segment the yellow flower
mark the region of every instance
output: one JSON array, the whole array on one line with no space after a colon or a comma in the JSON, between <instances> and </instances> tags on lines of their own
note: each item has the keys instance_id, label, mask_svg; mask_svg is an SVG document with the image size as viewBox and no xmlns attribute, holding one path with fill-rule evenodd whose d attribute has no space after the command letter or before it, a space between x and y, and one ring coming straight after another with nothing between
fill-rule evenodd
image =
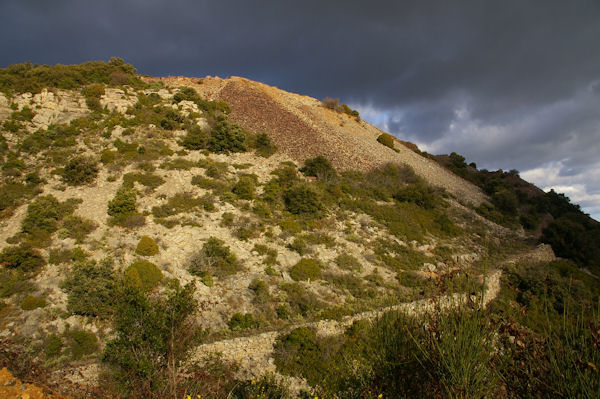
<instances>
[{"instance_id":1,"label":"yellow flower","mask_svg":"<svg viewBox=\"0 0 600 399\"><path fill-rule=\"evenodd\" d=\"M251 380L251 384L253 385L257 382L254 380L255 379Z\"/></svg>"},{"instance_id":2,"label":"yellow flower","mask_svg":"<svg viewBox=\"0 0 600 399\"><path fill-rule=\"evenodd\" d=\"M380 399L383 397L383 394L379 394L378 397Z\"/></svg>"},{"instance_id":3,"label":"yellow flower","mask_svg":"<svg viewBox=\"0 0 600 399\"><path fill-rule=\"evenodd\" d=\"M191 397L192 396L188 395L187 394L186 399L191 399Z\"/></svg>"},{"instance_id":4,"label":"yellow flower","mask_svg":"<svg viewBox=\"0 0 600 399\"><path fill-rule=\"evenodd\" d=\"M197 394L197 399L201 399L201 395L199 394Z\"/></svg>"}]
</instances>

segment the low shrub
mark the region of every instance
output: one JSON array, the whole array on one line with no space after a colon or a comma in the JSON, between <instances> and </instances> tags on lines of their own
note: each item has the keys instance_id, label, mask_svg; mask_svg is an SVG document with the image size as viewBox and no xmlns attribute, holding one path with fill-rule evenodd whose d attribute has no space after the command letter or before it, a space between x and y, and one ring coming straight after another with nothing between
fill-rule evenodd
<instances>
[{"instance_id":1,"label":"low shrub","mask_svg":"<svg viewBox=\"0 0 600 399\"><path fill-rule=\"evenodd\" d=\"M264 303L268 301L270 297L269 288L267 284L262 280L258 278L254 278L248 287L250 290L254 292L255 296L255 302L260 303Z\"/></svg>"},{"instance_id":2,"label":"low shrub","mask_svg":"<svg viewBox=\"0 0 600 399\"><path fill-rule=\"evenodd\" d=\"M77 360L85 356L95 354L99 348L97 336L94 333L82 330L73 330L65 333L66 338L67 337L69 349L72 359Z\"/></svg>"},{"instance_id":3,"label":"low shrub","mask_svg":"<svg viewBox=\"0 0 600 399\"><path fill-rule=\"evenodd\" d=\"M334 260L335 264L341 269L356 272L360 272L363 268L361 264L358 259L351 255L343 253L340 253Z\"/></svg>"},{"instance_id":4,"label":"low shrub","mask_svg":"<svg viewBox=\"0 0 600 399\"><path fill-rule=\"evenodd\" d=\"M21 309L26 310L33 310L37 308L41 308L46 306L46 302L45 298L28 295L28 296L24 298L21 302Z\"/></svg>"},{"instance_id":5,"label":"low shrub","mask_svg":"<svg viewBox=\"0 0 600 399\"><path fill-rule=\"evenodd\" d=\"M222 116L217 118L217 122L211 131L209 141L207 147L209 151L216 153L245 152L246 150L246 138L247 134L244 129L239 126L239 125L228 122L226 118Z\"/></svg>"},{"instance_id":6,"label":"low shrub","mask_svg":"<svg viewBox=\"0 0 600 399\"><path fill-rule=\"evenodd\" d=\"M28 205L26 215L22 222L22 232L27 239L33 244L38 245L46 245L50 238L51 234L58 230L61 219L66 215L72 213L75 207L76 201L72 200L68 200L62 203L57 200L53 195L47 195L37 198Z\"/></svg>"},{"instance_id":7,"label":"low shrub","mask_svg":"<svg viewBox=\"0 0 600 399\"><path fill-rule=\"evenodd\" d=\"M58 357L61 353L63 348L63 344L62 340L59 336L55 334L51 334L51 335L47 337L44 344L44 348L45 354L47 358Z\"/></svg>"},{"instance_id":8,"label":"low shrub","mask_svg":"<svg viewBox=\"0 0 600 399\"><path fill-rule=\"evenodd\" d=\"M427 209L431 209L435 208L436 204L442 200L435 194L434 189L423 183L418 183L416 184L410 184L396 191L393 195L394 199L401 202L410 202Z\"/></svg>"},{"instance_id":9,"label":"low shrub","mask_svg":"<svg viewBox=\"0 0 600 399\"><path fill-rule=\"evenodd\" d=\"M143 256L151 256L155 255L159 253L159 249L156 243L151 237L147 236L143 236L138 243L136 249L136 253Z\"/></svg>"},{"instance_id":10,"label":"low shrub","mask_svg":"<svg viewBox=\"0 0 600 399\"><path fill-rule=\"evenodd\" d=\"M300 283L295 282L293 283L282 283L279 287L285 294L284 299L287 303L291 312L302 316L306 317L313 313L317 312L326 305L317 299L313 293L308 290Z\"/></svg>"},{"instance_id":11,"label":"low shrub","mask_svg":"<svg viewBox=\"0 0 600 399\"><path fill-rule=\"evenodd\" d=\"M253 314L249 313L241 314L243 313L235 313L230 319L227 323L228 327L233 331L240 331L259 327L259 322L254 318Z\"/></svg>"},{"instance_id":12,"label":"low shrub","mask_svg":"<svg viewBox=\"0 0 600 399\"><path fill-rule=\"evenodd\" d=\"M232 192L237 195L238 198L246 200L250 200L254 198L255 187L256 181L252 176L246 175L242 175L239 179L237 183L232 187Z\"/></svg>"},{"instance_id":13,"label":"low shrub","mask_svg":"<svg viewBox=\"0 0 600 399\"><path fill-rule=\"evenodd\" d=\"M45 260L39 251L26 244L22 244L18 246L6 247L0 253L0 265L8 269L16 269L25 273L34 272L46 264Z\"/></svg>"},{"instance_id":14,"label":"low shrub","mask_svg":"<svg viewBox=\"0 0 600 399\"><path fill-rule=\"evenodd\" d=\"M378 142L392 149L394 149L394 137L391 135L387 133L382 133L384 134L379 135L377 139Z\"/></svg>"},{"instance_id":15,"label":"low shrub","mask_svg":"<svg viewBox=\"0 0 600 399\"><path fill-rule=\"evenodd\" d=\"M21 295L32 291L36 288L29 280L30 274L22 271L18 269L0 268L0 298L10 297L12 295L17 294Z\"/></svg>"},{"instance_id":16,"label":"low shrub","mask_svg":"<svg viewBox=\"0 0 600 399\"><path fill-rule=\"evenodd\" d=\"M289 273L291 278L296 281L307 280L315 280L321 278L321 271L322 267L319 261L309 258L303 258L290 268Z\"/></svg>"},{"instance_id":17,"label":"low shrub","mask_svg":"<svg viewBox=\"0 0 600 399\"><path fill-rule=\"evenodd\" d=\"M293 214L302 215L313 216L323 209L322 203L317 193L306 185L298 185L284 191L283 198L285 204L286 210Z\"/></svg>"},{"instance_id":18,"label":"low shrub","mask_svg":"<svg viewBox=\"0 0 600 399\"><path fill-rule=\"evenodd\" d=\"M269 135L265 133L258 133L255 138L254 145L256 149L256 155L267 158L274 154L277 150L277 146L273 143Z\"/></svg>"},{"instance_id":19,"label":"low shrub","mask_svg":"<svg viewBox=\"0 0 600 399\"><path fill-rule=\"evenodd\" d=\"M155 218L164 218L182 213L188 213L204 207L205 202L205 198L195 197L188 193L178 193L168 199L167 203L157 206L152 207L152 213Z\"/></svg>"},{"instance_id":20,"label":"low shrub","mask_svg":"<svg viewBox=\"0 0 600 399\"><path fill-rule=\"evenodd\" d=\"M108 202L107 211L108 215L113 217L112 218L111 222L125 227L130 226L134 227L134 226L138 225L137 219L141 216L143 226L143 216L138 214L136 206L137 195L135 190L124 188L126 187L121 187L116 193L114 198Z\"/></svg>"},{"instance_id":21,"label":"low shrub","mask_svg":"<svg viewBox=\"0 0 600 399\"><path fill-rule=\"evenodd\" d=\"M212 274L221 277L234 274L240 270L241 266L234 253L232 253L222 240L211 236L203 245L202 249L191 257L190 262L189 270L191 274L196 275L201 277L207 274Z\"/></svg>"},{"instance_id":22,"label":"low shrub","mask_svg":"<svg viewBox=\"0 0 600 399\"><path fill-rule=\"evenodd\" d=\"M134 186L134 182L138 183L153 190L165 183L165 180L160 176L149 172L147 173L128 173L123 176L123 186L132 189Z\"/></svg>"},{"instance_id":23,"label":"low shrub","mask_svg":"<svg viewBox=\"0 0 600 399\"><path fill-rule=\"evenodd\" d=\"M99 262L94 260L80 261L73 265L67 277L60 286L68 293L67 302L67 310L73 314L87 316L98 317L103 319L108 317L112 314L114 306L114 290L116 286L116 277L113 270L113 264L111 259L105 259Z\"/></svg>"},{"instance_id":24,"label":"low shrub","mask_svg":"<svg viewBox=\"0 0 600 399\"><path fill-rule=\"evenodd\" d=\"M318 157L307 159L304 163L304 167L299 170L306 176L312 176L318 179L327 181L334 178L338 175L335 170L331 164L329 160L322 156L316 156Z\"/></svg>"},{"instance_id":25,"label":"low shrub","mask_svg":"<svg viewBox=\"0 0 600 399\"><path fill-rule=\"evenodd\" d=\"M91 220L83 218L74 214L73 216L69 216L63 219L62 224L61 237L74 239L78 243L82 243L90 233L94 231L97 227L96 223Z\"/></svg>"},{"instance_id":26,"label":"low shrub","mask_svg":"<svg viewBox=\"0 0 600 399\"><path fill-rule=\"evenodd\" d=\"M196 162L188 160L184 158L176 158L171 160L163 162L160 166L160 168L168 170L190 170L191 168L198 167L198 165Z\"/></svg>"},{"instance_id":27,"label":"low shrub","mask_svg":"<svg viewBox=\"0 0 600 399\"><path fill-rule=\"evenodd\" d=\"M151 290L159 284L163 277L161 270L154 264L148 261L142 260L137 260L128 267L125 272L125 275L130 283L146 291Z\"/></svg>"},{"instance_id":28,"label":"low shrub","mask_svg":"<svg viewBox=\"0 0 600 399\"><path fill-rule=\"evenodd\" d=\"M201 150L206 148L208 144L210 136L210 132L205 131L197 125L193 125L187 128L187 132L180 144L185 148L189 150Z\"/></svg>"}]
</instances>

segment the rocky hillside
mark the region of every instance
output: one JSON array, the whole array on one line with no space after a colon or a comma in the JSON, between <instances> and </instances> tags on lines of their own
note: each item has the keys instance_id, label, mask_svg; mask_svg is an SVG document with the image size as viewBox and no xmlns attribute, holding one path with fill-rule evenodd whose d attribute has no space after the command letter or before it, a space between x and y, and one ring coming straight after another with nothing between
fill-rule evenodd
<instances>
[{"instance_id":1,"label":"rocky hillside","mask_svg":"<svg viewBox=\"0 0 600 399\"><path fill-rule=\"evenodd\" d=\"M107 395L188 395L258 397L266 386L289 385L292 393L316 388L310 376L289 369L279 349L281 338L303 329L323 337L344 337L345 331L381 315L384 310L400 310L417 315L435 310L442 304L491 303L499 293L501 270L514 255L536 264L554 260L551 248L528 245L523 230L498 225L474 210L488 203L482 190L396 140L386 144L381 131L340 107L327 107L320 101L241 78L142 78L116 58L108 63L91 63L70 67L16 66L0 72L0 162L0 336L47 371L51 383L80 387L79 394L101 390ZM11 367L11 356L2 356L2 365Z\"/></svg>"}]
</instances>

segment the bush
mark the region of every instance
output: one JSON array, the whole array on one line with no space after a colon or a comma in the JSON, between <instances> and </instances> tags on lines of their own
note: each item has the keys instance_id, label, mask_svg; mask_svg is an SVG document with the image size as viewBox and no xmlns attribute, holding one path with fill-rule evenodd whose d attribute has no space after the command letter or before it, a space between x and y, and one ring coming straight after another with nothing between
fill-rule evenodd
<instances>
[{"instance_id":1,"label":"bush","mask_svg":"<svg viewBox=\"0 0 600 399\"><path fill-rule=\"evenodd\" d=\"M255 301L258 303L263 303L267 302L270 296L269 293L269 288L267 284L262 280L254 278L248 287L248 288L254 292L255 296Z\"/></svg>"},{"instance_id":2,"label":"bush","mask_svg":"<svg viewBox=\"0 0 600 399\"><path fill-rule=\"evenodd\" d=\"M108 202L108 207L107 211L108 215L118 218L124 216L134 214L136 211L136 191L122 187L117 192L114 198Z\"/></svg>"},{"instance_id":3,"label":"bush","mask_svg":"<svg viewBox=\"0 0 600 399\"><path fill-rule=\"evenodd\" d=\"M256 155L267 158L274 154L277 150L277 145L273 144L271 139L269 135L265 133L258 133L255 139L255 143L254 143L256 150Z\"/></svg>"},{"instance_id":4,"label":"bush","mask_svg":"<svg viewBox=\"0 0 600 399\"><path fill-rule=\"evenodd\" d=\"M187 129L187 132L180 144L187 149L192 150L201 150L206 148L208 144L210 136L210 133L202 129L197 125L193 125Z\"/></svg>"},{"instance_id":5,"label":"bush","mask_svg":"<svg viewBox=\"0 0 600 399\"><path fill-rule=\"evenodd\" d=\"M158 246L154 240L150 237L146 236L142 236L136 248L136 253L143 256L152 256L158 254L159 250Z\"/></svg>"},{"instance_id":6,"label":"bush","mask_svg":"<svg viewBox=\"0 0 600 399\"><path fill-rule=\"evenodd\" d=\"M28 295L28 296L24 298L21 302L21 308L24 310L33 310L37 308L44 307L46 306L46 302L45 298Z\"/></svg>"},{"instance_id":7,"label":"bush","mask_svg":"<svg viewBox=\"0 0 600 399\"><path fill-rule=\"evenodd\" d=\"M251 176L245 175L240 177L238 181L232 188L232 192L237 195L238 198L246 200L250 200L253 199L255 190L255 179Z\"/></svg>"},{"instance_id":8,"label":"bush","mask_svg":"<svg viewBox=\"0 0 600 399\"><path fill-rule=\"evenodd\" d=\"M46 264L45 260L39 252L26 244L22 244L18 246L6 247L0 253L0 265L8 269L16 269L26 273L33 272L37 270Z\"/></svg>"},{"instance_id":9,"label":"bush","mask_svg":"<svg viewBox=\"0 0 600 399\"><path fill-rule=\"evenodd\" d=\"M97 83L86 86L82 91L82 95L85 97L87 106L93 111L97 111L101 110L101 106L100 101L101 96L105 94L105 90L104 85Z\"/></svg>"},{"instance_id":10,"label":"bush","mask_svg":"<svg viewBox=\"0 0 600 399\"><path fill-rule=\"evenodd\" d=\"M116 280L111 259L104 259L98 263L94 260L80 261L73 265L69 274L61 286L68 293L67 302L67 310L74 314L86 316L98 317L104 319L112 314L114 303L114 291L116 284Z\"/></svg>"},{"instance_id":11,"label":"bush","mask_svg":"<svg viewBox=\"0 0 600 399\"><path fill-rule=\"evenodd\" d=\"M433 189L423 183L419 183L415 184L410 184L400 189L393 194L394 199L401 202L410 202L427 209L433 209L439 200L439 199L435 194Z\"/></svg>"},{"instance_id":12,"label":"bush","mask_svg":"<svg viewBox=\"0 0 600 399\"><path fill-rule=\"evenodd\" d=\"M51 234L58 230L60 221L65 215L73 212L74 208L74 201L71 200L61 203L52 195L48 195L37 198L28 205L26 215L22 222L22 231L27 238L33 243L45 245L49 239Z\"/></svg>"},{"instance_id":13,"label":"bush","mask_svg":"<svg viewBox=\"0 0 600 399\"><path fill-rule=\"evenodd\" d=\"M254 319L253 314L249 313L242 314L240 313L235 313L227 323L228 327L233 331L238 331L245 330L258 327L259 325L258 321Z\"/></svg>"},{"instance_id":14,"label":"bush","mask_svg":"<svg viewBox=\"0 0 600 399\"><path fill-rule=\"evenodd\" d=\"M154 264L148 261L142 260L138 260L129 266L125 272L125 275L132 284L146 291L152 290L162 279L163 277L161 270Z\"/></svg>"},{"instance_id":15,"label":"bush","mask_svg":"<svg viewBox=\"0 0 600 399\"><path fill-rule=\"evenodd\" d=\"M334 261L338 267L344 270L348 270L358 272L362 271L363 268L359 261L353 256L348 254L342 253L337 256Z\"/></svg>"},{"instance_id":16,"label":"bush","mask_svg":"<svg viewBox=\"0 0 600 399\"><path fill-rule=\"evenodd\" d=\"M204 243L201 251L193 255L190 261L189 272L194 275L202 277L208 274L213 274L221 277L234 274L242 268L234 253L233 254L223 241L214 237L211 237Z\"/></svg>"},{"instance_id":17,"label":"bush","mask_svg":"<svg viewBox=\"0 0 600 399\"><path fill-rule=\"evenodd\" d=\"M84 356L94 354L98 349L98 339L94 333L82 330L76 330L72 331L65 333L69 343L69 348L72 359L77 360Z\"/></svg>"},{"instance_id":18,"label":"bush","mask_svg":"<svg viewBox=\"0 0 600 399\"><path fill-rule=\"evenodd\" d=\"M63 347L63 343L60 337L52 333L46 340L45 345L45 353L48 358L52 357L56 357L60 355Z\"/></svg>"},{"instance_id":19,"label":"bush","mask_svg":"<svg viewBox=\"0 0 600 399\"><path fill-rule=\"evenodd\" d=\"M315 280L321 277L321 266L320 262L314 259L307 258L303 258L294 265L289 271L290 277L296 281L305 280Z\"/></svg>"},{"instance_id":20,"label":"bush","mask_svg":"<svg viewBox=\"0 0 600 399\"><path fill-rule=\"evenodd\" d=\"M117 294L117 309L114 328L115 338L108 341L103 354L103 360L114 367L114 375L119 383L125 396L137 398L155 398L176 397L177 381L173 381L172 376L176 375L182 362L186 360L186 355L197 341L197 329L192 316L197 307L197 302L194 298L194 284L189 284L182 288L177 285L164 296L149 296L144 292L129 285L125 284Z\"/></svg>"},{"instance_id":21,"label":"bush","mask_svg":"<svg viewBox=\"0 0 600 399\"><path fill-rule=\"evenodd\" d=\"M165 183L165 180L161 176L151 173L128 173L123 176L123 186L132 189L134 186L134 182L138 182L140 184L153 190Z\"/></svg>"},{"instance_id":22,"label":"bush","mask_svg":"<svg viewBox=\"0 0 600 399\"><path fill-rule=\"evenodd\" d=\"M384 133L379 136L378 135L377 141L382 144L389 148L394 149L394 140L393 136L387 133Z\"/></svg>"},{"instance_id":23,"label":"bush","mask_svg":"<svg viewBox=\"0 0 600 399\"><path fill-rule=\"evenodd\" d=\"M286 209L292 214L303 215L315 215L324 208L317 193L307 186L305 185L298 185L284 191L283 196Z\"/></svg>"},{"instance_id":24,"label":"bush","mask_svg":"<svg viewBox=\"0 0 600 399\"><path fill-rule=\"evenodd\" d=\"M304 165L300 170L304 175L316 177L320 180L330 180L336 177L337 173L331 164L329 160L322 156L317 156L317 157L305 160Z\"/></svg>"},{"instance_id":25,"label":"bush","mask_svg":"<svg viewBox=\"0 0 600 399\"><path fill-rule=\"evenodd\" d=\"M77 243L82 243L89 234L97 228L97 225L93 221L74 215L73 216L69 216L63 219L62 224L63 231L61 229L62 236L69 238L75 239Z\"/></svg>"},{"instance_id":26,"label":"bush","mask_svg":"<svg viewBox=\"0 0 600 399\"><path fill-rule=\"evenodd\" d=\"M239 125L228 122L225 117L220 117L211 132L208 144L208 150L215 153L244 152L246 151L246 145L245 143L247 134Z\"/></svg>"}]
</instances>

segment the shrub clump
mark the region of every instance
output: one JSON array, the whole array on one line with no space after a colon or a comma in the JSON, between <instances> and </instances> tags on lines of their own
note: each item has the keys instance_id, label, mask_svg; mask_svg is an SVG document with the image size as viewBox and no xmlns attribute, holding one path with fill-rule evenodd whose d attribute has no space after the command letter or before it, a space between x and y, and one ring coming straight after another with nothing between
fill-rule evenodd
<instances>
[{"instance_id":1,"label":"shrub clump","mask_svg":"<svg viewBox=\"0 0 600 399\"><path fill-rule=\"evenodd\" d=\"M204 130L197 125L192 125L191 127L187 128L187 132L180 144L185 148L191 150L201 150L206 148L208 144L210 136L210 133Z\"/></svg>"},{"instance_id":2,"label":"shrub clump","mask_svg":"<svg viewBox=\"0 0 600 399\"><path fill-rule=\"evenodd\" d=\"M334 261L339 268L346 270L354 271L359 272L357 271L362 271L363 268L358 259L353 256L348 254L342 253L337 256Z\"/></svg>"},{"instance_id":3,"label":"shrub clump","mask_svg":"<svg viewBox=\"0 0 600 399\"><path fill-rule=\"evenodd\" d=\"M4 248L0 254L0 265L8 269L16 269L25 272L31 272L40 268L46 264L45 260L37 250L26 244L20 244L22 245Z\"/></svg>"},{"instance_id":4,"label":"shrub clump","mask_svg":"<svg viewBox=\"0 0 600 399\"><path fill-rule=\"evenodd\" d=\"M47 303L46 302L45 298L28 295L28 296L23 299L21 303L21 308L24 310L33 310L37 308L45 307Z\"/></svg>"},{"instance_id":5,"label":"shrub clump","mask_svg":"<svg viewBox=\"0 0 600 399\"><path fill-rule=\"evenodd\" d=\"M142 260L138 260L129 266L125 272L125 275L132 284L142 289L147 291L151 290L162 280L163 276L161 270L154 264L148 261Z\"/></svg>"},{"instance_id":6,"label":"shrub clump","mask_svg":"<svg viewBox=\"0 0 600 399\"><path fill-rule=\"evenodd\" d=\"M97 228L97 225L91 220L80 217L76 215L72 215L74 216L69 216L63 219L62 224L62 229L59 233L59 236L64 237L75 239L77 243L83 242L88 235Z\"/></svg>"},{"instance_id":7,"label":"shrub clump","mask_svg":"<svg viewBox=\"0 0 600 399\"><path fill-rule=\"evenodd\" d=\"M309 258L303 258L294 265L289 271L290 277L296 281L307 280L315 280L321 278L321 271L322 267L319 261Z\"/></svg>"},{"instance_id":8,"label":"shrub clump","mask_svg":"<svg viewBox=\"0 0 600 399\"><path fill-rule=\"evenodd\" d=\"M142 236L142 237L137 245L136 249L136 253L143 256L151 256L155 255L159 253L159 248L157 244L151 237L147 236Z\"/></svg>"},{"instance_id":9,"label":"shrub clump","mask_svg":"<svg viewBox=\"0 0 600 399\"><path fill-rule=\"evenodd\" d=\"M237 183L232 187L232 191L238 198L246 200L250 200L254 198L255 186L255 179L253 176L245 175L240 177Z\"/></svg>"},{"instance_id":10,"label":"shrub clump","mask_svg":"<svg viewBox=\"0 0 600 399\"><path fill-rule=\"evenodd\" d=\"M256 149L256 155L267 158L274 154L277 150L277 146L273 143L269 135L263 132L257 134L254 142L254 146Z\"/></svg>"},{"instance_id":11,"label":"shrub clump","mask_svg":"<svg viewBox=\"0 0 600 399\"><path fill-rule=\"evenodd\" d=\"M224 115L217 118L217 123L211 131L210 138L208 144L208 150L215 153L245 152L247 150L246 145L247 132L241 127L239 125L228 122Z\"/></svg>"},{"instance_id":12,"label":"shrub clump","mask_svg":"<svg viewBox=\"0 0 600 399\"><path fill-rule=\"evenodd\" d=\"M423 183L417 183L415 184L410 184L400 189L393 194L394 199L401 202L410 202L427 209L434 209L438 199L433 189Z\"/></svg>"},{"instance_id":13,"label":"shrub clump","mask_svg":"<svg viewBox=\"0 0 600 399\"><path fill-rule=\"evenodd\" d=\"M394 140L393 136L387 133L384 133L379 136L378 135L377 141L382 144L392 149L395 149L394 144Z\"/></svg>"},{"instance_id":14,"label":"shrub clump","mask_svg":"<svg viewBox=\"0 0 600 399\"><path fill-rule=\"evenodd\" d=\"M318 195L318 194L309 187L305 185L298 185L284 191L283 196L286 209L292 214L303 215L314 215L324 208Z\"/></svg>"},{"instance_id":15,"label":"shrub clump","mask_svg":"<svg viewBox=\"0 0 600 399\"><path fill-rule=\"evenodd\" d=\"M249 313L241 314L243 313L235 313L230 319L227 323L228 327L233 331L238 331L245 330L258 327L259 325L258 321L254 318L253 314Z\"/></svg>"},{"instance_id":16,"label":"shrub clump","mask_svg":"<svg viewBox=\"0 0 600 399\"><path fill-rule=\"evenodd\" d=\"M306 176L311 176L315 177L320 180L329 180L336 177L337 174L330 161L322 156L316 156L318 157L307 159L304 163L304 167L299 170Z\"/></svg>"},{"instance_id":17,"label":"shrub clump","mask_svg":"<svg viewBox=\"0 0 600 399\"><path fill-rule=\"evenodd\" d=\"M69 348L72 359L77 360L87 355L95 354L98 349L98 339L94 333L82 330L76 330L72 331L68 331L65 335L67 336L69 343Z\"/></svg>"},{"instance_id":18,"label":"shrub clump","mask_svg":"<svg viewBox=\"0 0 600 399\"><path fill-rule=\"evenodd\" d=\"M58 230L61 219L66 215L73 212L74 208L75 202L71 200L61 203L53 195L48 195L37 198L28 205L27 213L22 223L22 233L33 243L43 244L49 240L51 234Z\"/></svg>"},{"instance_id":19,"label":"shrub clump","mask_svg":"<svg viewBox=\"0 0 600 399\"><path fill-rule=\"evenodd\" d=\"M107 318L112 313L114 304L114 291L116 284L116 278L113 269L113 264L111 259L104 259L98 263L94 260L82 261L75 264L72 268L67 278L61 285L64 290L68 293L67 306L67 310L74 314L103 318Z\"/></svg>"},{"instance_id":20,"label":"shrub clump","mask_svg":"<svg viewBox=\"0 0 600 399\"><path fill-rule=\"evenodd\" d=\"M203 245L201 251L192 256L190 263L189 270L191 274L201 277L208 275L227 276L235 273L242 268L234 253L232 253L222 240L211 236Z\"/></svg>"},{"instance_id":21,"label":"shrub clump","mask_svg":"<svg viewBox=\"0 0 600 399\"><path fill-rule=\"evenodd\" d=\"M136 204L137 195L135 190L121 187L117 192L114 198L108 203L107 212L112 218L111 223L126 227L136 227L144 224L144 216L139 214L137 211Z\"/></svg>"}]
</instances>

